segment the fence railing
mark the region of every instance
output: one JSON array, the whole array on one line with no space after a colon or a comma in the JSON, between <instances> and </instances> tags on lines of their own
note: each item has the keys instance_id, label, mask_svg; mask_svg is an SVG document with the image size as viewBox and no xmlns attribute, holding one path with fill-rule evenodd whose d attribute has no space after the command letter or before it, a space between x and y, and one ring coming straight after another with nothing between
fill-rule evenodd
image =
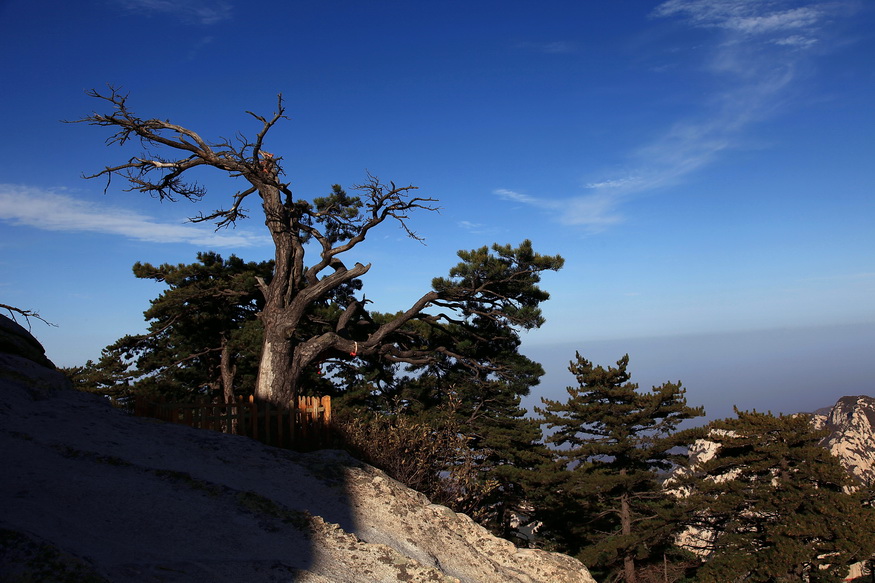
<instances>
[{"instance_id":1,"label":"fence railing","mask_svg":"<svg viewBox=\"0 0 875 583\"><path fill-rule=\"evenodd\" d=\"M251 395L247 398L240 396L237 400L217 403L206 401L179 403L137 396L134 405L134 415L155 418L196 428L247 436L272 446L300 450L310 450L330 446L332 441L331 422L331 396L315 397L299 396L296 403L283 406L257 400Z\"/></svg>"}]
</instances>

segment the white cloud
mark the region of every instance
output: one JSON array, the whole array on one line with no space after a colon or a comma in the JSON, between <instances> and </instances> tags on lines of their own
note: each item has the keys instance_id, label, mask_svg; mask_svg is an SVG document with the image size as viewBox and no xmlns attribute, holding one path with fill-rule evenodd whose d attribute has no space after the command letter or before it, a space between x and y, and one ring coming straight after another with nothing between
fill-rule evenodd
<instances>
[{"instance_id":1,"label":"white cloud","mask_svg":"<svg viewBox=\"0 0 875 583\"><path fill-rule=\"evenodd\" d=\"M796 0L667 0L652 11L651 16L660 19L676 19L692 28L712 29L714 33L705 44L697 36L693 59L703 59L692 70L708 73L711 91L703 95L700 108L686 117L677 118L661 135L629 152L623 163L623 174L592 177L583 185L588 192L563 199L543 199L505 189L494 191L497 195L551 212L559 223L586 226L592 230L601 230L624 221L620 208L633 200L635 194L671 186L712 163L725 151L742 146L757 123L775 114L792 97L799 65L810 53L810 48L828 39L827 22L836 15L828 12L834 5L811 3L800 7ZM676 69L679 64L671 63L662 67Z\"/></svg>"},{"instance_id":2,"label":"white cloud","mask_svg":"<svg viewBox=\"0 0 875 583\"><path fill-rule=\"evenodd\" d=\"M800 35L792 35L792 36L776 39L772 41L775 45L805 48L810 47L819 42L818 39L808 37Z\"/></svg>"},{"instance_id":3,"label":"white cloud","mask_svg":"<svg viewBox=\"0 0 875 583\"><path fill-rule=\"evenodd\" d=\"M531 196L506 189L497 189L493 191L493 193L505 199L528 204L532 204L540 206L546 204L546 201Z\"/></svg>"},{"instance_id":4,"label":"white cloud","mask_svg":"<svg viewBox=\"0 0 875 583\"><path fill-rule=\"evenodd\" d=\"M245 247L271 244L268 237L235 230L224 230L217 232L205 225L160 222L151 217L121 208L100 205L78 199L58 192L20 185L0 184L0 220L19 226L26 226L43 230L69 232L87 232L120 236L141 241L157 243L183 243L203 247Z\"/></svg>"},{"instance_id":5,"label":"white cloud","mask_svg":"<svg viewBox=\"0 0 875 583\"><path fill-rule=\"evenodd\" d=\"M789 10L779 11L764 15L752 15L728 19L723 23L724 27L748 34L760 34L797 29L805 29L813 27L819 20L821 15L818 11L810 8L798 8Z\"/></svg>"},{"instance_id":6,"label":"white cloud","mask_svg":"<svg viewBox=\"0 0 875 583\"><path fill-rule=\"evenodd\" d=\"M192 22L204 25L212 25L230 18L232 13L232 3L226 0L115 0L119 5L130 11L152 14L159 13L175 16L187 22Z\"/></svg>"},{"instance_id":7,"label":"white cloud","mask_svg":"<svg viewBox=\"0 0 875 583\"><path fill-rule=\"evenodd\" d=\"M670 0L658 6L653 12L655 17L685 16L693 26L720 28L747 34L759 34L796 29L812 28L822 19L823 13L815 7L791 7L799 2L772 0L751 1L747 0Z\"/></svg>"},{"instance_id":8,"label":"white cloud","mask_svg":"<svg viewBox=\"0 0 875 583\"><path fill-rule=\"evenodd\" d=\"M608 226L616 224L622 221L622 217L616 210L621 200L621 193L599 192L587 195L562 199L537 197L505 189L496 189L493 193L505 199L530 205L550 213L562 224L584 226L593 231L601 231Z\"/></svg>"},{"instance_id":9,"label":"white cloud","mask_svg":"<svg viewBox=\"0 0 875 583\"><path fill-rule=\"evenodd\" d=\"M586 226L591 232L597 232L625 221L618 209L622 198L615 194L599 192L591 195L574 197L568 201L565 210L560 216L560 223L568 225Z\"/></svg>"},{"instance_id":10,"label":"white cloud","mask_svg":"<svg viewBox=\"0 0 875 583\"><path fill-rule=\"evenodd\" d=\"M590 189L620 189L637 186L643 181L643 178L639 176L628 176L624 177L604 180L597 182L586 183L585 188Z\"/></svg>"},{"instance_id":11,"label":"white cloud","mask_svg":"<svg viewBox=\"0 0 875 583\"><path fill-rule=\"evenodd\" d=\"M457 221L457 226L461 229L466 231L469 233L479 235L490 234L494 234L497 230L495 226L482 223L477 223L465 220Z\"/></svg>"},{"instance_id":12,"label":"white cloud","mask_svg":"<svg viewBox=\"0 0 875 583\"><path fill-rule=\"evenodd\" d=\"M819 42L817 37L827 16L823 8L812 6L799 7L797 2L786 0L670 0L659 5L651 15L658 18L678 18L694 28L713 28L721 32L711 40L710 51L697 46L695 51L704 56L703 69L712 76L712 91L703 97L701 111L677 121L660 137L630 153L629 164L633 166L635 179L610 177L592 182L587 187L600 189L611 188L629 194L668 186L713 162L721 153L744 143L746 132L779 109L791 93L800 59L806 56L806 49Z\"/></svg>"},{"instance_id":13,"label":"white cloud","mask_svg":"<svg viewBox=\"0 0 875 583\"><path fill-rule=\"evenodd\" d=\"M484 225L480 223L474 223L466 220L462 220L457 223L458 226L463 229L474 232L478 231L484 227Z\"/></svg>"}]
</instances>

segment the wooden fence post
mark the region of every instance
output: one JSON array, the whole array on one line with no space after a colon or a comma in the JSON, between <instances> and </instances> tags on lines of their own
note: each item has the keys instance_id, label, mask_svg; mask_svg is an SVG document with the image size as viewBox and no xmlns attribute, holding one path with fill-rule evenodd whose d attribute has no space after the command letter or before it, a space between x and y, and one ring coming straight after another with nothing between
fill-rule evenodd
<instances>
[{"instance_id":1,"label":"wooden fence post","mask_svg":"<svg viewBox=\"0 0 875 583\"><path fill-rule=\"evenodd\" d=\"M284 434L283 427L285 419L284 413L281 407L276 407L277 433L277 447L284 447L284 439L283 441Z\"/></svg>"},{"instance_id":2,"label":"wooden fence post","mask_svg":"<svg viewBox=\"0 0 875 583\"><path fill-rule=\"evenodd\" d=\"M284 407L257 401L253 395L249 395L247 400L243 395L217 404L209 399L201 399L192 403L170 403L163 397L156 397L153 401L138 395L134 398L134 415L157 418L167 422L187 425L191 427L247 436L269 445L285 448L313 449L330 443L332 414L330 396L299 396Z\"/></svg>"},{"instance_id":3,"label":"wooden fence post","mask_svg":"<svg viewBox=\"0 0 875 583\"><path fill-rule=\"evenodd\" d=\"M251 422L249 431L251 432L250 437L257 440L258 438L258 410L255 402L254 395L249 395L249 407L251 419Z\"/></svg>"},{"instance_id":4,"label":"wooden fence post","mask_svg":"<svg viewBox=\"0 0 875 583\"><path fill-rule=\"evenodd\" d=\"M320 400L323 411L323 416L321 424L323 439L323 445L328 444L331 440L332 435L331 426L332 411L331 410L331 397L328 395L323 395Z\"/></svg>"}]
</instances>

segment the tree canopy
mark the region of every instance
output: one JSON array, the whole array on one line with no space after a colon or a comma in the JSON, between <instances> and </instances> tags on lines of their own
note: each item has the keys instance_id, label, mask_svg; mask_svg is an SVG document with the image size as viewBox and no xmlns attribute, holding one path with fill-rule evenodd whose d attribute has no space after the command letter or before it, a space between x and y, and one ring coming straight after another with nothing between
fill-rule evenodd
<instances>
[{"instance_id":1,"label":"tree canopy","mask_svg":"<svg viewBox=\"0 0 875 583\"><path fill-rule=\"evenodd\" d=\"M674 501L661 487L664 474L687 461L683 447L694 440L695 432L678 430L682 422L705 414L701 407L688 407L681 383L666 383L647 392L639 391L627 370L629 356L625 355L612 367L596 366L578 353L568 369L578 380L578 386L566 388L570 398L565 403L543 398L544 408L536 408L547 428L547 442L555 446L556 463L552 472L544 472L543 500L539 503L544 519L560 546L579 556L589 566L606 577L621 577L628 583L637 582L637 570L642 564L663 559L663 552L672 547L679 517Z\"/></svg>"},{"instance_id":2,"label":"tree canopy","mask_svg":"<svg viewBox=\"0 0 875 583\"><path fill-rule=\"evenodd\" d=\"M757 583L793 581L838 582L847 574L849 563L867 560L875 549L875 511L854 487L849 475L836 458L820 443L826 432L814 430L807 415L780 416L736 410L737 417L713 422L707 426L707 439L714 454L703 456L685 472L678 485L690 494L681 499L691 527L683 539L704 554L706 560L697 575L697 581L712 583L739 580Z\"/></svg>"},{"instance_id":3,"label":"tree canopy","mask_svg":"<svg viewBox=\"0 0 875 583\"><path fill-rule=\"evenodd\" d=\"M109 106L109 113L96 113L77 121L112 129L108 144L124 146L135 140L146 151L89 177L106 177L121 176L133 190L171 201L181 198L198 201L206 191L189 177L192 169L213 169L243 180L247 186L232 195L227 206L191 218L197 222L212 222L218 227L230 226L247 216L245 205L255 194L274 245L273 272L270 279L257 279L264 301L259 316L264 332L255 394L260 398L278 403L299 393L301 380L315 364L340 355L374 357L388 363L426 364L448 357L475 367L479 362L453 349L456 343L437 343L437 338L449 338L448 328L463 330L476 343L489 340L478 333L485 331L502 336L514 335L507 330L539 327L543 320L538 305L549 296L537 287L541 271L561 269L562 257L537 255L528 240L516 247L496 245L459 253L462 261L446 278L435 278L432 289L406 309L383 321L368 318L363 299L345 293L346 304L339 304L337 290L354 288L371 267L357 263L349 267L341 257L365 241L369 233L388 220L397 222L411 238L419 238L407 223L412 212L436 210L434 198L414 196L415 187L383 182L371 175L350 194L336 184L327 195L307 199L295 198L285 177L283 158L264 151L267 134L286 116L281 96L273 114L268 117L248 112L261 126L253 138L208 140L191 129L157 118L142 119L129 108L127 96L112 87L106 94L93 91L89 94ZM313 329L313 306L334 303L320 329Z\"/></svg>"}]
</instances>

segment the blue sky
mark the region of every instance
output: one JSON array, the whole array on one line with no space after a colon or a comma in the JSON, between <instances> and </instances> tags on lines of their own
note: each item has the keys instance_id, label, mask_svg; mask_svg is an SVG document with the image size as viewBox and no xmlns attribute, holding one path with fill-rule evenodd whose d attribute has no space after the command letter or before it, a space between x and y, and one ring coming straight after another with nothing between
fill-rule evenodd
<instances>
[{"instance_id":1,"label":"blue sky","mask_svg":"<svg viewBox=\"0 0 875 583\"><path fill-rule=\"evenodd\" d=\"M274 130L265 147L283 157L295 193L302 198L326 194L332 184L355 185L369 172L439 199L442 211L414 216L411 224L427 243L420 245L389 225L358 250L354 260L374 263L365 281L367 295L381 311L404 309L456 262L455 250L532 239L538 252L564 255L567 267L545 277L547 325L525 336L525 350L549 370L535 396L561 397L572 378L563 370L576 351L605 365L630 351L632 376L645 386L682 379L692 404L705 404L710 416L731 414L731 406L789 411L830 405L843 394L874 394L875 367L875 4L862 1L723 0L479 2L158 0L0 1L0 128L0 302L38 311L58 327L34 323L34 331L58 365L82 364L118 337L145 329L142 313L162 288L131 276L134 261L191 263L200 249L261 261L272 256L258 215L227 232L185 222L187 217L225 204L236 185L217 173L202 176L210 195L199 205L158 201L80 177L139 153L105 146L105 129L60 121L82 118L102 105L84 93L111 84L123 88L138 115L172 120L213 139L258 131L246 110L270 115L281 92L291 119Z\"/></svg>"}]
</instances>

